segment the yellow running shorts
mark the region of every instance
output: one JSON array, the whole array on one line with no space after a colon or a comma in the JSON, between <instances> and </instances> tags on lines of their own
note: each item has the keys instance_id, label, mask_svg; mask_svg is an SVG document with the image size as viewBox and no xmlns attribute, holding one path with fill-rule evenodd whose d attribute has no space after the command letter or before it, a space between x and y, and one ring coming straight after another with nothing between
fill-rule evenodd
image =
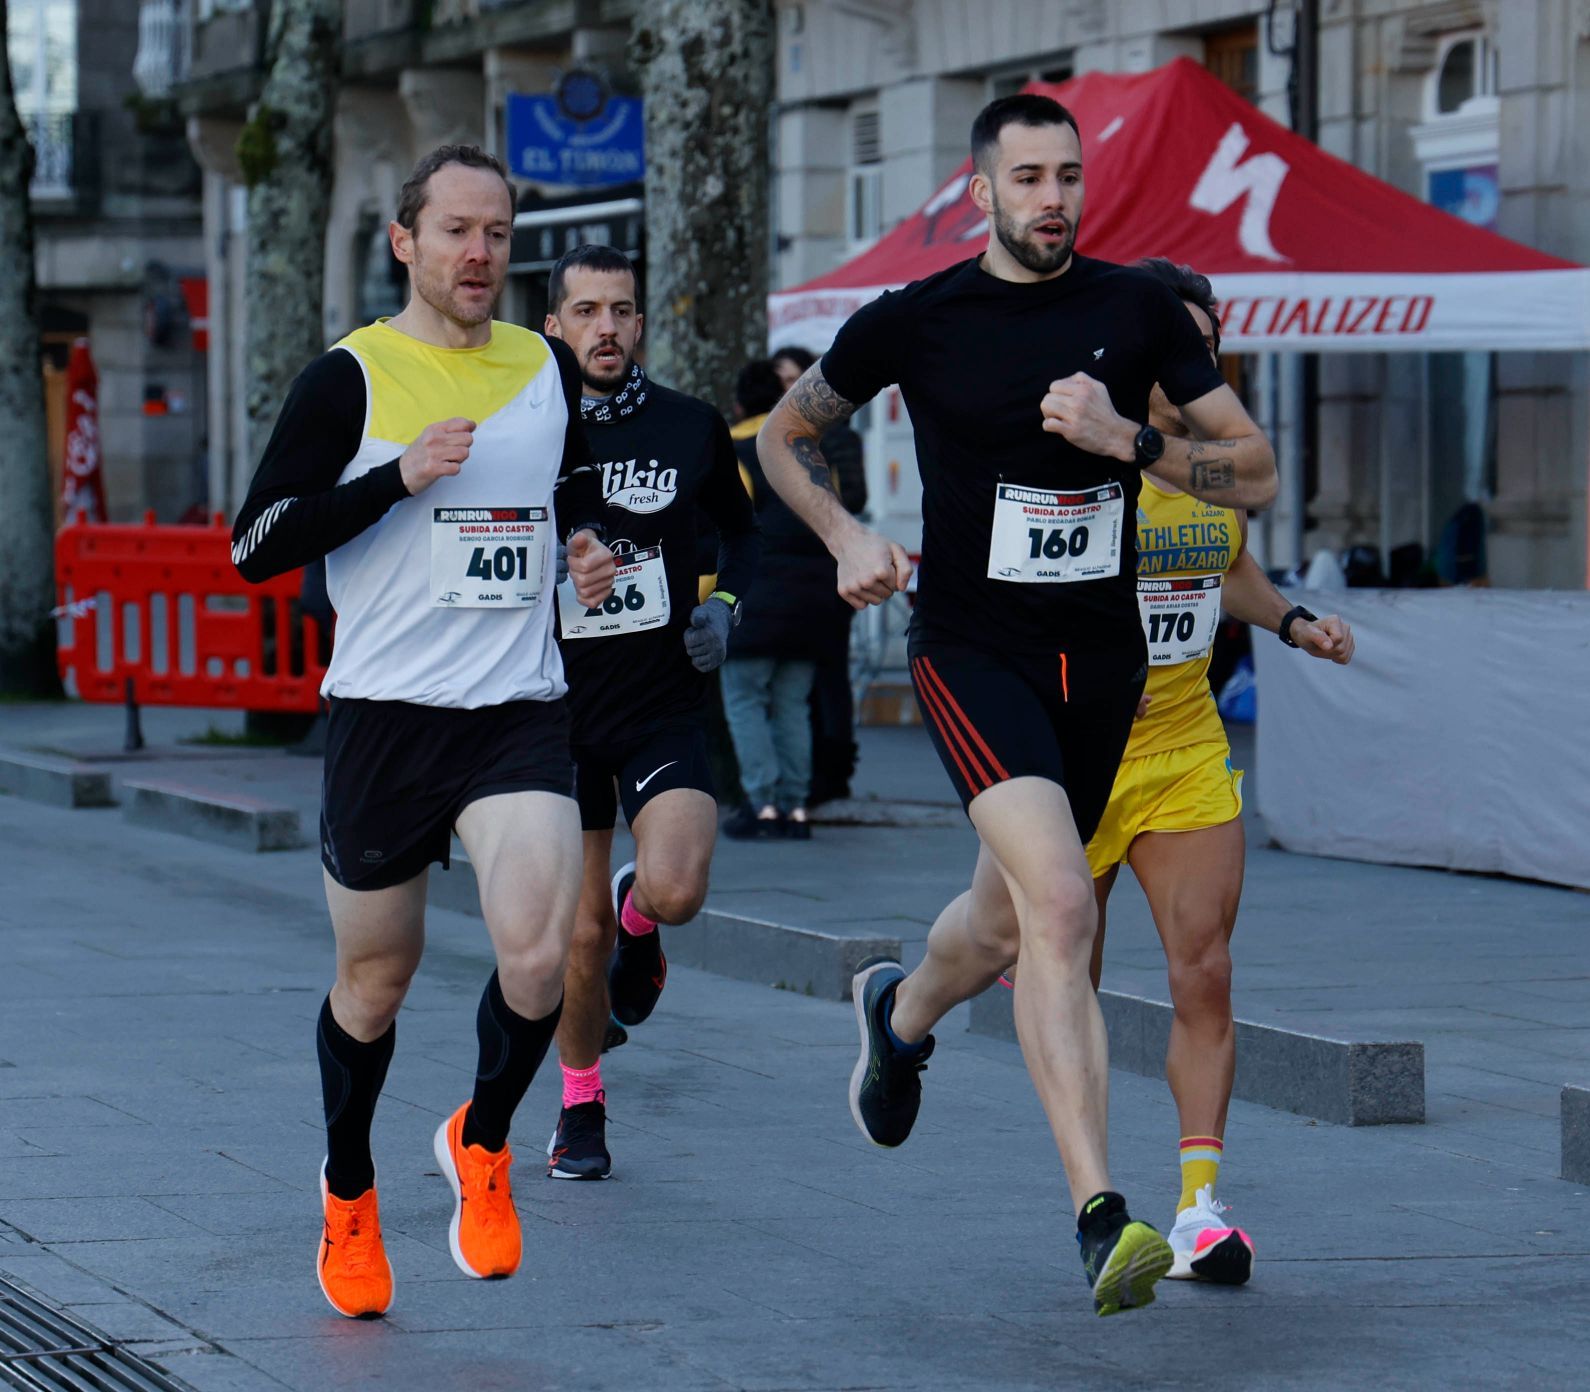
<instances>
[{"instance_id":1,"label":"yellow running shorts","mask_svg":"<svg viewBox=\"0 0 1590 1392\"><path fill-rule=\"evenodd\" d=\"M1118 769L1106 811L1085 852L1095 879L1125 860L1134 838L1145 832L1186 832L1221 825L1239 816L1242 808L1241 784L1244 772L1232 768L1229 746L1223 741L1211 741L1124 760Z\"/></svg>"}]
</instances>

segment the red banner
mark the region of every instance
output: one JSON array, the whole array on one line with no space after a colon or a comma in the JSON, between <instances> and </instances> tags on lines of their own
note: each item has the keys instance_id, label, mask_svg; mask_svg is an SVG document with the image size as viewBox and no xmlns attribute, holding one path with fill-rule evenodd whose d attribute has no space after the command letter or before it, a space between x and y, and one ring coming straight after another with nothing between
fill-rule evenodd
<instances>
[{"instance_id":1,"label":"red banner","mask_svg":"<svg viewBox=\"0 0 1590 1392\"><path fill-rule=\"evenodd\" d=\"M89 522L102 522L108 519L103 479L97 396L97 376L87 338L79 338L73 344L66 372L66 428L63 477L65 517L71 523L82 510Z\"/></svg>"}]
</instances>

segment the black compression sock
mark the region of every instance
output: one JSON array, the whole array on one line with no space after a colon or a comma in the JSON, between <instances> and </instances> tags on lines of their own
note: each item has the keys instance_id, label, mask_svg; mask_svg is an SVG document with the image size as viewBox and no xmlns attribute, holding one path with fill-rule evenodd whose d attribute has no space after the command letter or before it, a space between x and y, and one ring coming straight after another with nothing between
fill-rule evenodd
<instances>
[{"instance_id":1,"label":"black compression sock","mask_svg":"<svg viewBox=\"0 0 1590 1392\"><path fill-rule=\"evenodd\" d=\"M502 993L498 973L494 971L483 993L477 1013L479 1060L472 1103L465 1117L462 1139L464 1145L479 1145L489 1151L499 1151L506 1145L511 1119L544 1058L555 1033L562 1009L562 1000L547 1017L530 1021L511 1010Z\"/></svg>"},{"instance_id":2,"label":"black compression sock","mask_svg":"<svg viewBox=\"0 0 1590 1392\"><path fill-rule=\"evenodd\" d=\"M339 1026L332 1014L329 994L321 1009L316 1032L327 1134L326 1178L329 1191L341 1200L355 1200L374 1185L374 1168L370 1148L370 1130L377 1099L382 1088L395 1045L395 1022L380 1038L368 1043L355 1039Z\"/></svg>"}]
</instances>

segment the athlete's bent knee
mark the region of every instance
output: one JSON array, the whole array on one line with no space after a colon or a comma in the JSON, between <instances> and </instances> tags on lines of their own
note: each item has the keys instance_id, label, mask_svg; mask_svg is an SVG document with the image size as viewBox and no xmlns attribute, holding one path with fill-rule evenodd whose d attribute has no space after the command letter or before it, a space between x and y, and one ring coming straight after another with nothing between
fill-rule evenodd
<instances>
[{"instance_id":1,"label":"athlete's bent knee","mask_svg":"<svg viewBox=\"0 0 1590 1392\"><path fill-rule=\"evenodd\" d=\"M338 973L338 985L343 998L361 1018L351 1022L365 1031L382 1032L398 1014L414 974L414 968L383 963L366 963L341 966Z\"/></svg>"},{"instance_id":2,"label":"athlete's bent knee","mask_svg":"<svg viewBox=\"0 0 1590 1392\"><path fill-rule=\"evenodd\" d=\"M611 953L616 929L613 925L593 916L577 915L571 941L569 959L571 970L605 973L607 961Z\"/></svg>"},{"instance_id":3,"label":"athlete's bent knee","mask_svg":"<svg viewBox=\"0 0 1590 1392\"><path fill-rule=\"evenodd\" d=\"M1097 910L1092 881L1084 875L1059 872L1036 891L1029 893L1029 920L1022 928L1022 939L1031 938L1034 946L1068 958L1090 956L1097 923Z\"/></svg>"},{"instance_id":4,"label":"athlete's bent knee","mask_svg":"<svg viewBox=\"0 0 1590 1392\"><path fill-rule=\"evenodd\" d=\"M1174 1007L1180 1014L1215 1015L1228 1019L1231 1012L1232 961L1228 950L1221 943L1196 956L1172 961L1169 965L1169 983Z\"/></svg>"},{"instance_id":5,"label":"athlete's bent knee","mask_svg":"<svg viewBox=\"0 0 1590 1392\"><path fill-rule=\"evenodd\" d=\"M658 921L670 925L677 925L689 922L700 910L706 894L705 876L698 881L688 876L682 876L661 886L645 885L644 895Z\"/></svg>"},{"instance_id":6,"label":"athlete's bent knee","mask_svg":"<svg viewBox=\"0 0 1590 1392\"><path fill-rule=\"evenodd\" d=\"M529 947L500 953L497 960L499 980L504 996L512 1008L530 1018L541 1018L555 1006L562 993L562 985L567 965L567 954L559 943L549 940Z\"/></svg>"}]
</instances>

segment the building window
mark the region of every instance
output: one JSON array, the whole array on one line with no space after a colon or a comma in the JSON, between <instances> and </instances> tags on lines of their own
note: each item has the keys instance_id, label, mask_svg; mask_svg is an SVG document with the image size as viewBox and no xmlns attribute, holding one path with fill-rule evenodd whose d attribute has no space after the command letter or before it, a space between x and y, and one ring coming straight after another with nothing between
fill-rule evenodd
<instances>
[{"instance_id":1,"label":"building window","mask_svg":"<svg viewBox=\"0 0 1590 1392\"><path fill-rule=\"evenodd\" d=\"M872 245L882 233L882 165L880 112L875 105L853 108L851 115L851 157L847 180L847 237L850 251L854 254Z\"/></svg>"},{"instance_id":2,"label":"building window","mask_svg":"<svg viewBox=\"0 0 1590 1392\"><path fill-rule=\"evenodd\" d=\"M1494 102L1497 89L1498 52L1495 46L1483 31L1470 31L1447 35L1441 42L1436 65L1426 83L1425 114L1427 120L1488 111Z\"/></svg>"},{"instance_id":3,"label":"building window","mask_svg":"<svg viewBox=\"0 0 1590 1392\"><path fill-rule=\"evenodd\" d=\"M993 100L1019 93L1030 83L1037 82L1054 85L1067 81L1074 75L1074 66L1069 54L1053 56L1047 59L1026 63L1017 68L992 74L988 78L988 99Z\"/></svg>"},{"instance_id":4,"label":"building window","mask_svg":"<svg viewBox=\"0 0 1590 1392\"><path fill-rule=\"evenodd\" d=\"M1204 66L1223 83L1249 102L1256 101L1258 94L1258 26L1255 22L1204 35Z\"/></svg>"},{"instance_id":5,"label":"building window","mask_svg":"<svg viewBox=\"0 0 1590 1392\"><path fill-rule=\"evenodd\" d=\"M17 110L35 150L35 169L30 191L36 196L70 194L72 186L73 118L77 108L76 0L12 0L7 9L7 43Z\"/></svg>"}]
</instances>

